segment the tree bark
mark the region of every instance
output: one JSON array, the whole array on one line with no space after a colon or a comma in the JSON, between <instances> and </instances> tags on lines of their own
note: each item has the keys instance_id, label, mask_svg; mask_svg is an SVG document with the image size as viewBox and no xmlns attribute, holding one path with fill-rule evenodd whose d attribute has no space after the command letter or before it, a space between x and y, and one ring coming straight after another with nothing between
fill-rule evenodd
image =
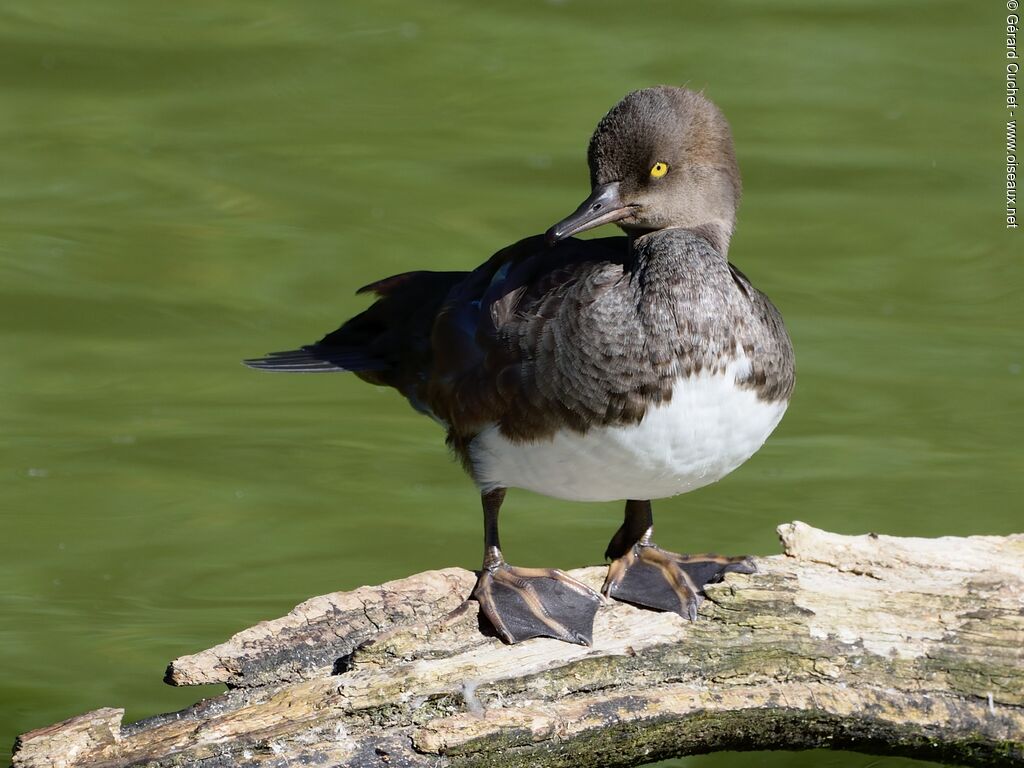
<instances>
[{"instance_id":1,"label":"tree bark","mask_svg":"<svg viewBox=\"0 0 1024 768\"><path fill-rule=\"evenodd\" d=\"M1024 536L922 539L836 535L793 522L779 528L786 555L758 558L756 575L729 575L724 583L709 587L697 622L610 601L599 610L591 649L542 638L507 647L481 626L475 602L464 602L475 581L473 572L452 568L308 600L282 618L244 630L220 646L172 661L166 679L172 684L226 683L229 691L185 710L122 726L123 709L102 709L20 736L15 746L15 767L223 766L631 766L667 758L723 750L835 748L971 765L1024 766ZM571 572L597 589L606 568L592 567Z\"/></svg>"}]
</instances>

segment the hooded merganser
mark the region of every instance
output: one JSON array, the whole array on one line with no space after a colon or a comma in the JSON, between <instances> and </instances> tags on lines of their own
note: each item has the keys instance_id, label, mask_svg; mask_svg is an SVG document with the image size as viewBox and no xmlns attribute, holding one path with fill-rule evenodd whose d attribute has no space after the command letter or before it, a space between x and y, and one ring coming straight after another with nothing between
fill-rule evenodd
<instances>
[{"instance_id":1,"label":"hooded merganser","mask_svg":"<svg viewBox=\"0 0 1024 768\"><path fill-rule=\"evenodd\" d=\"M719 109L701 93L663 85L630 93L600 121L588 147L592 192L576 211L546 232L504 248L472 272L414 271L386 278L359 290L378 295L375 304L314 344L245 362L263 370L306 372L349 371L374 384L393 387L447 429L447 441L480 489L484 514L484 562L474 594L488 620L507 643L543 635L590 645L599 595L557 569L518 568L505 563L498 539L498 512L509 486L569 500L602 501L626 499L625 518L604 553L612 562L602 592L613 598L694 618L704 587L731 571L752 572L749 558L675 554L653 544L651 499L678 495L719 480L756 452L782 418L794 386L794 351L777 308L726 260L740 194L740 180L729 125ZM614 221L627 236L581 241L570 236Z\"/></svg>"}]
</instances>

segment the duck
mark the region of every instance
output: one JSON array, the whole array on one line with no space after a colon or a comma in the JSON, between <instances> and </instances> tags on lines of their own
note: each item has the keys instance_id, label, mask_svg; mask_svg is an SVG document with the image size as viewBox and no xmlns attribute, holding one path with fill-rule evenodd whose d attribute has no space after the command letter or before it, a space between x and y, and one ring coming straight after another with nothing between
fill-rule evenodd
<instances>
[{"instance_id":1,"label":"duck","mask_svg":"<svg viewBox=\"0 0 1024 768\"><path fill-rule=\"evenodd\" d=\"M652 502L715 483L745 462L763 445L785 414L795 385L795 352L779 311L728 258L742 191L731 128L721 110L703 93L683 87L657 86L630 92L600 120L589 142L590 194L573 212L546 230L503 248L473 271L410 271L373 282L357 291L376 297L369 307L314 343L244 361L249 367L273 372L352 373L368 383L395 389L418 411L442 425L447 444L479 489L483 516L483 561L471 597L499 637L510 644L541 636L591 646L595 613L606 597L695 620L707 586L732 573L754 573L751 557L675 553L654 543ZM610 563L600 594L558 568L518 567L506 561L499 537L498 516L509 488L575 501L624 501L624 517L604 552ZM617 236L579 240L576 235L612 222L623 231Z\"/></svg>"}]
</instances>

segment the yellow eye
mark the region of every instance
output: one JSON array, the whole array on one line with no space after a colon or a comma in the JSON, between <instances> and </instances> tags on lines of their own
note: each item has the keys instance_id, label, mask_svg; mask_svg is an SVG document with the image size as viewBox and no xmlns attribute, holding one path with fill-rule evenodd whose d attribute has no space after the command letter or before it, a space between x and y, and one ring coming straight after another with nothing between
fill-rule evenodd
<instances>
[{"instance_id":1,"label":"yellow eye","mask_svg":"<svg viewBox=\"0 0 1024 768\"><path fill-rule=\"evenodd\" d=\"M668 165L662 162L656 162L651 169L650 172L651 177L658 178L665 176L668 171Z\"/></svg>"}]
</instances>

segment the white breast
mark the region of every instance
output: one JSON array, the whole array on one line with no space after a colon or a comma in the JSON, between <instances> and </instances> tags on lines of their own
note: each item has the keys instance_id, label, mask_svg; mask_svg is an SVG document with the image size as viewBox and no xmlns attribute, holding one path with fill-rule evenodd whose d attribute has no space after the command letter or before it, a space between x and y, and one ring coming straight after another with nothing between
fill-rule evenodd
<instances>
[{"instance_id":1,"label":"white breast","mask_svg":"<svg viewBox=\"0 0 1024 768\"><path fill-rule=\"evenodd\" d=\"M736 377L749 374L749 361L740 357L719 374L703 373L676 381L670 402L648 409L640 425L592 428L584 434L565 430L550 438L529 442L511 442L494 425L482 431L469 447L476 481L484 492L499 487L519 487L562 499L589 501L662 498L676 495L710 484L725 476L757 451L781 419L788 403L761 401L753 390L736 386Z\"/></svg>"}]
</instances>

